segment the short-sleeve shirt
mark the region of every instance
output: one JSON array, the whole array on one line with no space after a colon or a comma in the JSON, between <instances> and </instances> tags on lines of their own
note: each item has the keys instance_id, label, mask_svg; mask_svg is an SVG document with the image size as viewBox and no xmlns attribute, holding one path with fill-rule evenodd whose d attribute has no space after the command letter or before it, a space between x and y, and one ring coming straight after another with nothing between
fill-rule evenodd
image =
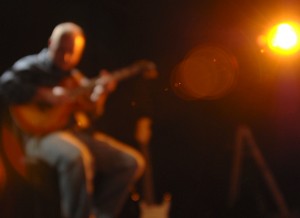
<instances>
[{"instance_id":1,"label":"short-sleeve shirt","mask_svg":"<svg viewBox=\"0 0 300 218\"><path fill-rule=\"evenodd\" d=\"M12 67L4 72L0 78L0 93L5 101L9 104L21 104L30 101L35 94L38 87L53 87L59 84L62 80L70 75L70 72L64 72L59 69L54 65L49 57L47 49L43 49L40 53L26 56L20 59L14 63Z\"/></svg>"}]
</instances>

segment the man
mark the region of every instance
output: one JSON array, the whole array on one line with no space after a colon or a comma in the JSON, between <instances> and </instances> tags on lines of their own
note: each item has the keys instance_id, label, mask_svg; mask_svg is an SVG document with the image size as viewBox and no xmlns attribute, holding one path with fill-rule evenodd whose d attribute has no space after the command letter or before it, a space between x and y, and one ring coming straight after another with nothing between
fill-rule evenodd
<instances>
[{"instance_id":1,"label":"man","mask_svg":"<svg viewBox=\"0 0 300 218\"><path fill-rule=\"evenodd\" d=\"M142 174L144 167L144 160L140 154L128 146L102 133L87 133L76 128L69 128L72 124L65 125L62 121L67 117L65 112L73 111L74 108L93 108L85 106L96 102L98 113L102 111L99 105L105 102L106 95L114 89L114 82L107 82L103 93L98 91L104 87L96 86L88 96L92 96L92 100L74 95L73 89L90 85L90 80L82 76L75 68L81 59L85 44L85 37L82 29L76 24L68 22L59 24L55 27L49 40L48 48L42 50L39 54L27 56L19 60L0 77L0 90L2 95L6 100L17 123L23 131L26 155L37 158L56 168L58 173L61 200L62 216L66 218L85 218L90 217L92 213L99 218L117 217L128 195L130 188ZM49 115L48 122L54 124L55 128L44 129L46 122L36 129L28 128L28 124L23 125L16 113L22 111L22 106L32 105L39 105L42 113L48 109L60 108L63 112L63 116L57 116L55 121L55 113ZM94 178L101 173L101 179L96 184ZM86 121L82 118L81 125L87 125ZM103 78L109 78L108 74L104 73ZM36 120L37 116L29 119ZM16 107L20 110L12 110ZM59 122L63 124L56 126Z\"/></svg>"}]
</instances>

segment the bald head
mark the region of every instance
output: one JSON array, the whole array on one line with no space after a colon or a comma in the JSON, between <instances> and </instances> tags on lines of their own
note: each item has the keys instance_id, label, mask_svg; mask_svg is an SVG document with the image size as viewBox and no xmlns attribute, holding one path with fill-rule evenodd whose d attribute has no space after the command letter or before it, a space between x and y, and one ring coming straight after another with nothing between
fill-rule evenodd
<instances>
[{"instance_id":1,"label":"bald head","mask_svg":"<svg viewBox=\"0 0 300 218\"><path fill-rule=\"evenodd\" d=\"M81 27L74 23L68 22L62 23L57 25L54 29L50 37L49 42L49 56L52 60L55 65L62 70L70 70L78 64L81 58L84 49L85 43L85 38L84 33Z\"/></svg>"},{"instance_id":2,"label":"bald head","mask_svg":"<svg viewBox=\"0 0 300 218\"><path fill-rule=\"evenodd\" d=\"M53 30L51 35L50 40L56 40L60 38L64 35L74 35L72 34L80 35L84 36L84 33L82 28L76 24L71 22L64 22L66 23L61 23L56 26Z\"/></svg>"}]
</instances>

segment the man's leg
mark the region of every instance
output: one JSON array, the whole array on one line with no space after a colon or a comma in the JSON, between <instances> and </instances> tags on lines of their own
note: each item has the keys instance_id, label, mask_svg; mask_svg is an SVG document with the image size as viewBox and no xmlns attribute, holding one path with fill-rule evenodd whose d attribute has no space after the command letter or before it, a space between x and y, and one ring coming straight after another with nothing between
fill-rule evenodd
<instances>
[{"instance_id":1,"label":"man's leg","mask_svg":"<svg viewBox=\"0 0 300 218\"><path fill-rule=\"evenodd\" d=\"M96 181L95 187L96 191L95 198L95 202L96 206L99 211L98 218L114 218L118 216L121 211L133 185L142 174L145 167L145 162L141 154L131 147L120 142L113 138L101 133L95 133L93 142L87 143L88 137L83 139L89 146L95 158L95 166L97 171L100 175L100 179Z\"/></svg>"},{"instance_id":2,"label":"man's leg","mask_svg":"<svg viewBox=\"0 0 300 218\"><path fill-rule=\"evenodd\" d=\"M89 216L90 204L90 195L88 191L89 189L87 181L91 180L92 161L89 152L83 144L71 134L67 132L60 132L56 133L50 134L42 138L33 138L28 141L26 145L26 155L41 159L52 167L56 168L58 173L61 200L62 216L66 218L86 218Z\"/></svg>"}]
</instances>

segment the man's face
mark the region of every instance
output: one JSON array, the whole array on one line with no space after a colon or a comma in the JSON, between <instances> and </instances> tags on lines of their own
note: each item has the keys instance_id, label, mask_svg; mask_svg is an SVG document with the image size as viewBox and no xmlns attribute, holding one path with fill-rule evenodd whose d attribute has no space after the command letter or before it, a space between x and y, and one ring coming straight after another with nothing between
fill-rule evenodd
<instances>
[{"instance_id":1,"label":"man's face","mask_svg":"<svg viewBox=\"0 0 300 218\"><path fill-rule=\"evenodd\" d=\"M49 46L50 57L51 57L55 65L62 70L66 71L70 70L76 66L79 62L81 58L84 49L85 43L85 39L82 35L76 34L65 34L60 37L54 38L51 39Z\"/></svg>"}]
</instances>

